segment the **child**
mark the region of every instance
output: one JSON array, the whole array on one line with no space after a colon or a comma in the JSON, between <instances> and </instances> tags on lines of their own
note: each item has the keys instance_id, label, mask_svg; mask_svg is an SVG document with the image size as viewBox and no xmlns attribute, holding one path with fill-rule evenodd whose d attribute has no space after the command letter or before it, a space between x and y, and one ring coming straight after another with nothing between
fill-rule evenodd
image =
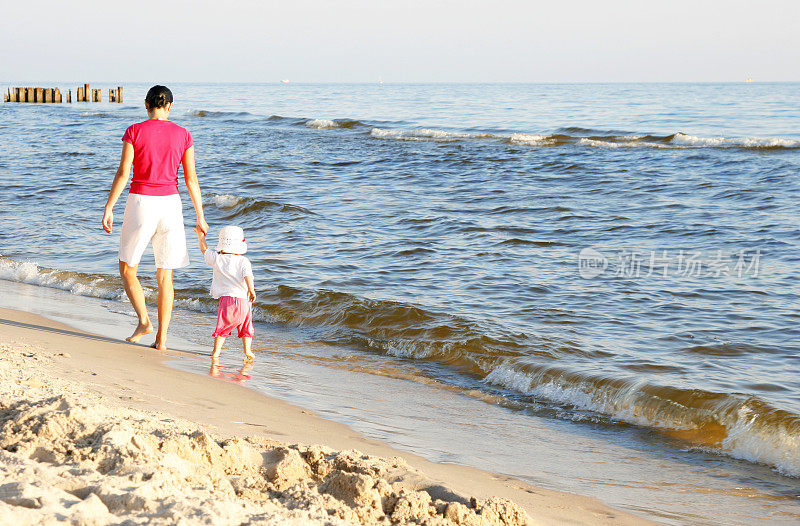
<instances>
[{"instance_id":1,"label":"child","mask_svg":"<svg viewBox=\"0 0 800 526\"><path fill-rule=\"evenodd\" d=\"M242 228L235 226L225 226L220 231L218 244L215 250L209 249L205 240L205 233L195 228L201 250L207 263L213 268L213 277L210 291L212 296L219 299L216 329L213 334L215 339L212 358L218 358L225 340L235 326L242 341L246 359L253 359L254 355L250 349L254 330L252 320L252 303L255 299L254 280L250 261L242 255L248 250Z\"/></svg>"}]
</instances>

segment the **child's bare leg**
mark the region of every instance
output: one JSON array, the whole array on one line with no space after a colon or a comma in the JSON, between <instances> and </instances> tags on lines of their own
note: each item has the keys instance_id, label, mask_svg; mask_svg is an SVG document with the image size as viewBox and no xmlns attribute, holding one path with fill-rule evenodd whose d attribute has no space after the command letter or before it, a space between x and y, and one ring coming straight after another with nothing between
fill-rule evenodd
<instances>
[{"instance_id":1,"label":"child's bare leg","mask_svg":"<svg viewBox=\"0 0 800 526\"><path fill-rule=\"evenodd\" d=\"M254 355L251 350L252 337L243 337L242 340L245 355L246 355L247 359L253 359Z\"/></svg>"},{"instance_id":2,"label":"child's bare leg","mask_svg":"<svg viewBox=\"0 0 800 526\"><path fill-rule=\"evenodd\" d=\"M221 336L217 336L214 340L214 348L212 354L212 358L216 358L220 356L221 348L226 338Z\"/></svg>"}]
</instances>

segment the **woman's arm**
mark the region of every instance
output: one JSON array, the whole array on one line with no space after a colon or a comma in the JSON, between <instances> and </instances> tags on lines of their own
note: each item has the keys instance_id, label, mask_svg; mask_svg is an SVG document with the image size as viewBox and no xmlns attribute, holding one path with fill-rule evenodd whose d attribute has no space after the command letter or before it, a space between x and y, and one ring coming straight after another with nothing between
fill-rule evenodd
<instances>
[{"instance_id":1,"label":"woman's arm","mask_svg":"<svg viewBox=\"0 0 800 526\"><path fill-rule=\"evenodd\" d=\"M182 159L182 164L186 186L193 204L196 215L196 227L205 234L209 231L209 227L204 217L202 198L201 192L195 168L195 163L194 146L190 146L185 152Z\"/></svg>"},{"instance_id":2,"label":"woman's arm","mask_svg":"<svg viewBox=\"0 0 800 526\"><path fill-rule=\"evenodd\" d=\"M103 229L108 233L112 233L113 223L113 208L127 184L134 155L134 150L132 145L128 142L124 142L119 166L116 172L105 207L102 222Z\"/></svg>"}]
</instances>

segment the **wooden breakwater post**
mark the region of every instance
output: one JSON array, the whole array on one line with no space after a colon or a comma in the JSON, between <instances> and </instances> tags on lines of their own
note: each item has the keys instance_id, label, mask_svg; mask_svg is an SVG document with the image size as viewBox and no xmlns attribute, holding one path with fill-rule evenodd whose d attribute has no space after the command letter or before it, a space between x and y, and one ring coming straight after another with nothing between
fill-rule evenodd
<instances>
[{"instance_id":1,"label":"wooden breakwater post","mask_svg":"<svg viewBox=\"0 0 800 526\"><path fill-rule=\"evenodd\" d=\"M5 102L28 103L64 103L60 88L24 87L13 87L7 89L3 96ZM77 88L75 102L102 102L102 89L90 89L89 83ZM118 86L117 88L109 90L109 102L122 103L122 86ZM71 104L73 101L72 91L70 88L67 93L66 102Z\"/></svg>"},{"instance_id":2,"label":"wooden breakwater post","mask_svg":"<svg viewBox=\"0 0 800 526\"><path fill-rule=\"evenodd\" d=\"M81 86L77 87L76 92L76 102L90 102L90 86L88 83Z\"/></svg>"},{"instance_id":3,"label":"wooden breakwater post","mask_svg":"<svg viewBox=\"0 0 800 526\"><path fill-rule=\"evenodd\" d=\"M122 93L123 87L119 86L115 89L109 89L109 93L108 98L109 102L121 103L123 102L122 97Z\"/></svg>"}]
</instances>

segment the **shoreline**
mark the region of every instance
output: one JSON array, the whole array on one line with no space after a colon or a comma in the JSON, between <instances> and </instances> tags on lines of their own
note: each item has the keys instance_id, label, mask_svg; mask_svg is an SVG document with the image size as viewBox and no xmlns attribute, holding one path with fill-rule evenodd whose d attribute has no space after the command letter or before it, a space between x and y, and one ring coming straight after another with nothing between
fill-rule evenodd
<instances>
[{"instance_id":1,"label":"shoreline","mask_svg":"<svg viewBox=\"0 0 800 526\"><path fill-rule=\"evenodd\" d=\"M147 347L84 332L30 313L0 308L0 336L4 344L13 341L30 345L48 361L46 367L54 378L82 385L89 391L127 409L163 413L193 422L210 432L225 438L252 436L308 445L321 444L340 451L356 449L368 455L386 458L401 457L411 468L422 473L434 486L441 487L467 501L472 497L482 500L495 496L511 500L524 509L536 524L642 524L650 521L608 507L596 499L534 487L513 478L454 464L438 464L362 436L345 425L321 418L309 411L236 384L170 368L164 362L169 359L190 354L178 351L156 352ZM59 353L67 353L69 358L54 359ZM33 377L32 382L42 383L43 379Z\"/></svg>"}]
</instances>

